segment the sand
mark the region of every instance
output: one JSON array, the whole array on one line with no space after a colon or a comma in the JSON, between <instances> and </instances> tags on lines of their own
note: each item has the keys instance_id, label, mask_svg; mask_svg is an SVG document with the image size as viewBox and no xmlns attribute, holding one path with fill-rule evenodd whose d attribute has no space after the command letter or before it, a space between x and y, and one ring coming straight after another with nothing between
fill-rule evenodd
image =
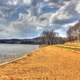
<instances>
[{"instance_id":1,"label":"sand","mask_svg":"<svg viewBox=\"0 0 80 80\"><path fill-rule=\"evenodd\" d=\"M24 55L26 56L24 57L23 58L12 62L7 64L3 65L0 66L0 80L80 80L80 55L78 51L78 53L74 51L67 49L57 47L53 46L46 46L48 47L40 48L40 49L35 51L28 55Z\"/></svg>"}]
</instances>

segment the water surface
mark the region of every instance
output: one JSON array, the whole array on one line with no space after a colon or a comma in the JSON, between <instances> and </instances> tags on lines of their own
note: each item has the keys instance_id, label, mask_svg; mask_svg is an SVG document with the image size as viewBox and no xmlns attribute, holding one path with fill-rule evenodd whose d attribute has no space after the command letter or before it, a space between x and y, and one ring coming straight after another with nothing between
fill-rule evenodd
<instances>
[{"instance_id":1,"label":"water surface","mask_svg":"<svg viewBox=\"0 0 80 80\"><path fill-rule=\"evenodd\" d=\"M0 44L0 63L2 63L13 60L20 57L26 55L24 54L28 54L33 51L39 47L38 45L33 45L19 44Z\"/></svg>"}]
</instances>

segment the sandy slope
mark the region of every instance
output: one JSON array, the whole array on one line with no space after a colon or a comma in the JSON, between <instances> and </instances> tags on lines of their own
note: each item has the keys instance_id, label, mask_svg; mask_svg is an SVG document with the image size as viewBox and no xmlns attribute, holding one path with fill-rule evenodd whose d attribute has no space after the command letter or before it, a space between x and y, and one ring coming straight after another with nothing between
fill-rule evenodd
<instances>
[{"instance_id":1,"label":"sandy slope","mask_svg":"<svg viewBox=\"0 0 80 80\"><path fill-rule=\"evenodd\" d=\"M42 48L38 50L37 50L30 55L26 56L25 57L21 59L5 65L0 66L0 80L80 80L80 54L76 52L66 49L56 47L52 46L47 46L49 47Z\"/></svg>"}]
</instances>

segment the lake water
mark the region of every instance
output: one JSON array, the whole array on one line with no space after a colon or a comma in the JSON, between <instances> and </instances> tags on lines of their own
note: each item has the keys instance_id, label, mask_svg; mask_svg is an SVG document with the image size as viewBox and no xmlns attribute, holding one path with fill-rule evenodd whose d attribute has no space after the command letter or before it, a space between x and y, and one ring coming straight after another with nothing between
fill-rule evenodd
<instances>
[{"instance_id":1,"label":"lake water","mask_svg":"<svg viewBox=\"0 0 80 80\"><path fill-rule=\"evenodd\" d=\"M19 44L0 44L0 63L2 63L10 61L20 57L26 54L28 54L33 51L37 49L38 48L40 47L37 45L33 45Z\"/></svg>"}]
</instances>

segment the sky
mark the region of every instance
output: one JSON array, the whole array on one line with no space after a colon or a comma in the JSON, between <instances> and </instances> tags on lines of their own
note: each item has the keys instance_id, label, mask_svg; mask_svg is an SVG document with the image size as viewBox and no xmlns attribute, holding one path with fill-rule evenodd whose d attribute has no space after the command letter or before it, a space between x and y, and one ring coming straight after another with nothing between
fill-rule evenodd
<instances>
[{"instance_id":1,"label":"sky","mask_svg":"<svg viewBox=\"0 0 80 80\"><path fill-rule=\"evenodd\" d=\"M67 36L66 33L69 27L72 25L72 26L77 23L80 19L80 0L73 0L65 2L64 0L55 0L57 1L53 0L54 1L50 0L0 0L0 39L5 39L18 38L23 39L21 38L26 39L24 38L29 39L34 38L40 36L44 30L51 29L52 31L52 29L56 32L62 37L66 37Z\"/></svg>"}]
</instances>

